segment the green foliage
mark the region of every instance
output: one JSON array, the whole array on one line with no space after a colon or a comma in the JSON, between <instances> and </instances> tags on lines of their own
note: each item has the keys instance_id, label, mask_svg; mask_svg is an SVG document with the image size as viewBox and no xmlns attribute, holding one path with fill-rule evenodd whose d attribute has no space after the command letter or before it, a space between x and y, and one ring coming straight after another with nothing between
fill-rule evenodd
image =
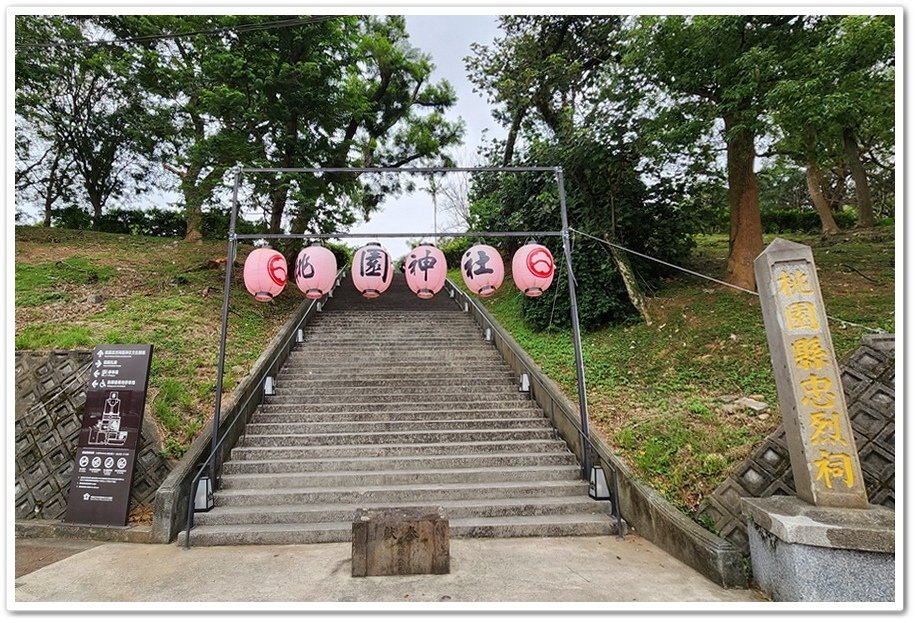
<instances>
[{"instance_id":1,"label":"green foliage","mask_svg":"<svg viewBox=\"0 0 916 623\"><path fill-rule=\"evenodd\" d=\"M116 208L105 212L94 228L101 232L160 237L183 238L187 230L187 222L184 213L159 208L141 209ZM76 206L70 206L60 210L52 210L52 224L56 227L81 230L93 228L92 216ZM209 210L202 214L200 229L204 239L227 240L230 219L228 213L217 210ZM236 233L241 234L266 233L267 227L262 223L253 223L242 218L236 218Z\"/></svg>"},{"instance_id":2,"label":"green foliage","mask_svg":"<svg viewBox=\"0 0 916 623\"><path fill-rule=\"evenodd\" d=\"M456 267L460 265L462 256L469 246L471 246L471 242L465 238L455 238L439 243L438 247L443 253L445 257L447 266Z\"/></svg>"},{"instance_id":3,"label":"green foliage","mask_svg":"<svg viewBox=\"0 0 916 623\"><path fill-rule=\"evenodd\" d=\"M803 233L815 233L821 230L821 219L813 209L777 209L763 212L762 220L765 233L776 234L788 232ZM841 229L848 229L854 226L857 219L857 215L854 210L847 209L833 214L834 220Z\"/></svg>"},{"instance_id":4,"label":"green foliage","mask_svg":"<svg viewBox=\"0 0 916 623\"><path fill-rule=\"evenodd\" d=\"M518 163L527 165L555 163L564 169L567 209L571 226L601 238L624 241L627 247L669 261L676 261L687 254L693 243L688 235L691 221L690 213L675 206L677 191L666 184L658 184L650 189L641 181L635 166L636 159L629 145L618 142L618 148L589 139L587 130L554 141L533 140ZM476 188L471 210L479 229L495 231L554 231L560 228L559 201L554 176L539 174L524 174L512 176L482 176ZM576 236L573 257L580 320L585 327L593 328L609 322L621 322L635 313L616 265L606 246L585 237ZM570 307L561 241L557 237L538 241L551 249L557 265L554 286L541 297L523 299L523 317L537 329L568 326ZM664 273L657 264L635 258L630 261L638 275L649 285ZM500 239L492 242L500 247L507 262L524 240Z\"/></svg>"}]
</instances>

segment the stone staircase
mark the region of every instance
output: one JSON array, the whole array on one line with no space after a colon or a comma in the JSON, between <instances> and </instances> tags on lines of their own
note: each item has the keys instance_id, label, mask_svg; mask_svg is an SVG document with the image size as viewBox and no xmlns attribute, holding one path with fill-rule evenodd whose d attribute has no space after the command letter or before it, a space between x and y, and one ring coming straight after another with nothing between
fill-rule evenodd
<instances>
[{"instance_id":1,"label":"stone staircase","mask_svg":"<svg viewBox=\"0 0 916 623\"><path fill-rule=\"evenodd\" d=\"M396 274L394 283L378 300L364 300L346 279L307 328L305 342L293 350L276 380L276 396L266 397L223 467L221 488L215 494L215 507L207 513L195 513L191 545L300 543L349 541L356 509L413 506L441 506L449 519L451 537L493 537L603 535L615 533L610 504L590 499L577 462L536 404L517 390L517 380L471 318L457 307L444 290L431 300L421 300L408 290L402 275Z\"/></svg>"}]
</instances>

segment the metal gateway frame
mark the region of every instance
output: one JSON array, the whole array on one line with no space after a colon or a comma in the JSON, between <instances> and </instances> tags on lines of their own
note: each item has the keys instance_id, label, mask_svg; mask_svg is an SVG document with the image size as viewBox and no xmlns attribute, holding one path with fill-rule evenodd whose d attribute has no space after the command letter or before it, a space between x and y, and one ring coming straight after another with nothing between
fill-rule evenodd
<instances>
[{"instance_id":1,"label":"metal gateway frame","mask_svg":"<svg viewBox=\"0 0 916 623\"><path fill-rule=\"evenodd\" d=\"M592 445L590 441L584 365L574 275L573 271L564 179L562 167L373 167L235 168L228 238L215 398L211 452L192 480L191 484L185 540L185 548L190 548L190 532L193 524L194 502L197 486L207 470L215 491L218 487L219 447L225 439L219 439L219 435L232 273L239 241L246 240L361 238L423 238L443 235L450 237L561 237L563 246L570 299L570 310L577 379L580 420L579 431L583 454L582 475L588 481L592 467ZM357 233L248 234L238 235L235 230L239 206L238 194L243 174L286 173L332 174L367 174L389 173L430 174L458 172L471 173L484 172L507 173L554 173L559 195L561 227L558 231L483 232ZM618 526L621 518L615 472L612 486Z\"/></svg>"}]
</instances>

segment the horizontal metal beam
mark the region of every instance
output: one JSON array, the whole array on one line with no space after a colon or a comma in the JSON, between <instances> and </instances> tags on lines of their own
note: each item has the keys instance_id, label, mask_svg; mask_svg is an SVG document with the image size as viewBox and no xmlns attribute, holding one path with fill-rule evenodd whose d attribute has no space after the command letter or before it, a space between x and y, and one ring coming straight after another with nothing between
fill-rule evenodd
<instances>
[{"instance_id":1,"label":"horizontal metal beam","mask_svg":"<svg viewBox=\"0 0 916 623\"><path fill-rule=\"evenodd\" d=\"M561 167L351 167L304 167L300 168L240 168L241 173L409 173L422 174L460 172L504 172L508 173L531 172L556 172Z\"/></svg>"},{"instance_id":2,"label":"horizontal metal beam","mask_svg":"<svg viewBox=\"0 0 916 623\"><path fill-rule=\"evenodd\" d=\"M240 240L303 239L315 238L319 239L342 238L424 238L431 237L446 238L469 237L523 237L528 236L537 237L563 236L561 231L521 231L519 232L437 232L403 233L376 232L362 233L341 233L321 234L313 233L291 234L239 234L235 237Z\"/></svg>"}]
</instances>

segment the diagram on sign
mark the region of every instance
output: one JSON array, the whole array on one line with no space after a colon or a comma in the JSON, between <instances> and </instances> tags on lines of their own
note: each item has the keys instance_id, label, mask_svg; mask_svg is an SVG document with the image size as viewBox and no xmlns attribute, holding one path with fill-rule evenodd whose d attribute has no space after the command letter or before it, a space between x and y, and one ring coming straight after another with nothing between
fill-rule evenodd
<instances>
[{"instance_id":1,"label":"diagram on sign","mask_svg":"<svg viewBox=\"0 0 916 623\"><path fill-rule=\"evenodd\" d=\"M127 431L121 430L121 401L118 397L118 392L110 392L109 396L105 401L101 418L89 431L89 443L95 445L124 446L127 440Z\"/></svg>"}]
</instances>

